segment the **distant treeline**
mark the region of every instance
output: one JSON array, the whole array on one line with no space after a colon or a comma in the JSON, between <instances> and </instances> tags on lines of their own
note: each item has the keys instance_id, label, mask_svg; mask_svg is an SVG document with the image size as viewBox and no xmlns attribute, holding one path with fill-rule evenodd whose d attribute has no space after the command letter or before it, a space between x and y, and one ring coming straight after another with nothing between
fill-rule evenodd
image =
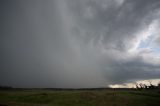
<instances>
[{"instance_id":1,"label":"distant treeline","mask_svg":"<svg viewBox=\"0 0 160 106\"><path fill-rule=\"evenodd\" d=\"M11 89L16 90L49 90L60 91L64 91L64 90L68 91L81 90L100 90L113 89L111 88L16 88L5 86L0 86L0 90L7 90Z\"/></svg>"},{"instance_id":2,"label":"distant treeline","mask_svg":"<svg viewBox=\"0 0 160 106\"><path fill-rule=\"evenodd\" d=\"M148 85L142 83L136 84L136 89L140 89L138 90L143 89L160 89L160 81L157 85L153 85L150 81L150 84Z\"/></svg>"},{"instance_id":3,"label":"distant treeline","mask_svg":"<svg viewBox=\"0 0 160 106\"><path fill-rule=\"evenodd\" d=\"M15 88L8 86L0 86L0 90L47 90L60 91L65 91L63 90L68 91L70 91L83 90L81 91L86 90L101 90L99 91L104 90L134 90L130 88L108 88L110 87L102 88Z\"/></svg>"},{"instance_id":4,"label":"distant treeline","mask_svg":"<svg viewBox=\"0 0 160 106\"><path fill-rule=\"evenodd\" d=\"M17 90L48 90L61 91L65 90L69 91L78 90L135 90L150 89L160 89L160 81L157 85L153 85L150 81L150 84L149 85L143 84L142 83L136 84L136 88L108 88L110 87L102 88L14 88L10 86L0 86L0 90L12 90L10 89Z\"/></svg>"},{"instance_id":5,"label":"distant treeline","mask_svg":"<svg viewBox=\"0 0 160 106\"><path fill-rule=\"evenodd\" d=\"M13 89L11 86L0 86L0 90L8 90Z\"/></svg>"}]
</instances>

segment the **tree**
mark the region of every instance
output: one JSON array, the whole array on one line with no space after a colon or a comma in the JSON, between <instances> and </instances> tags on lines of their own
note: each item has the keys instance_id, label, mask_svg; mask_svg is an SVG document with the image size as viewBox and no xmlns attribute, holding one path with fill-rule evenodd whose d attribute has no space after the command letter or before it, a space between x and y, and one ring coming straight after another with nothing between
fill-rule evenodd
<instances>
[{"instance_id":1,"label":"tree","mask_svg":"<svg viewBox=\"0 0 160 106\"><path fill-rule=\"evenodd\" d=\"M149 86L148 85L149 89L154 89L156 87L150 82L152 81L149 81L150 85Z\"/></svg>"},{"instance_id":2,"label":"tree","mask_svg":"<svg viewBox=\"0 0 160 106\"><path fill-rule=\"evenodd\" d=\"M160 81L157 86L157 88L160 88Z\"/></svg>"}]
</instances>

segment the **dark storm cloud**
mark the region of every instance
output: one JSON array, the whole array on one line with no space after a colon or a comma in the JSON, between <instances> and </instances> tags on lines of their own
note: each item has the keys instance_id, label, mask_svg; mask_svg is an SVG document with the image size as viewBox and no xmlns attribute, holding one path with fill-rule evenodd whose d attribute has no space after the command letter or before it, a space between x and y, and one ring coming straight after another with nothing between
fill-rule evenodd
<instances>
[{"instance_id":1,"label":"dark storm cloud","mask_svg":"<svg viewBox=\"0 0 160 106\"><path fill-rule=\"evenodd\" d=\"M3 10L1 13L2 17L3 29L1 29L3 42L2 49L2 60L1 79L2 83L10 84L14 83L14 85L29 85L33 86L42 85L58 85L56 76L61 73L59 70L64 70L62 65L60 68L58 61L56 59L65 47L65 37L61 39L60 32L60 22L58 14L55 9L54 1L19 1L3 1L2 6L3 4ZM38 82L42 82L42 84L38 84ZM55 62L51 60L55 60Z\"/></svg>"},{"instance_id":2,"label":"dark storm cloud","mask_svg":"<svg viewBox=\"0 0 160 106\"><path fill-rule=\"evenodd\" d=\"M2 23L0 28L1 38L1 61L0 80L0 84L5 85L10 85L20 87L94 87L105 86L109 84L116 84L143 79L159 78L160 74L160 65L158 60L155 61L154 55L145 54L138 51L135 53L130 53L129 50L134 47L137 40L141 35L137 34L147 28L154 20L158 20L160 13L160 1L156 0L81 0L27 0L28 1L20 0L0 0L1 7L0 14ZM148 56L153 57L153 62L145 61L150 58ZM154 40L158 42L158 37Z\"/></svg>"},{"instance_id":3,"label":"dark storm cloud","mask_svg":"<svg viewBox=\"0 0 160 106\"><path fill-rule=\"evenodd\" d=\"M137 80L153 79L158 78L159 78L160 72L159 73L160 66L158 65L149 64L144 62L140 59L133 59L133 60L117 62L112 63L110 66L111 73L106 73L106 77L110 79L111 80L111 84L119 84L123 83L130 82Z\"/></svg>"},{"instance_id":4,"label":"dark storm cloud","mask_svg":"<svg viewBox=\"0 0 160 106\"><path fill-rule=\"evenodd\" d=\"M91 39L92 39L94 35L95 42L98 42L101 36L100 35L104 36L103 37L102 43L106 44L110 47L109 48L114 46L114 48L120 49L122 50L129 46L131 45L125 44L129 41L127 40L130 39L134 38L136 32L140 31L141 30L146 26L147 26L154 20L156 13L155 11L159 10L160 4L157 0L152 0L154 1L149 0L147 1L139 0L141 1L133 0L124 0L123 4L119 6L117 6L115 0L100 0L97 2L96 0L92 0L78 1L78 4L77 1L72 0L73 4L71 5L73 5L71 9L78 20L81 27L85 29L86 33L87 33L84 39L86 39L91 40L89 39L90 37L88 36L92 36ZM88 9L90 9L90 11L88 14ZM102 6L106 4L106 7ZM91 16L88 15L92 14L91 15ZM118 39L116 38L119 37Z\"/></svg>"}]
</instances>

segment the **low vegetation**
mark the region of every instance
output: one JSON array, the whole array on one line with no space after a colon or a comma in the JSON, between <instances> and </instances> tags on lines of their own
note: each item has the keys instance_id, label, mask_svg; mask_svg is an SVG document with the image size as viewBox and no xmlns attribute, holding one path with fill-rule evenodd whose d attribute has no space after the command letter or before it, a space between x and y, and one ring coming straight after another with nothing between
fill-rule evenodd
<instances>
[{"instance_id":1,"label":"low vegetation","mask_svg":"<svg viewBox=\"0 0 160 106\"><path fill-rule=\"evenodd\" d=\"M92 89L86 90L88 89L78 90L66 90L60 89L62 90L44 89L10 89L6 90L0 90L0 106L160 106L160 90L158 89L147 90L143 89L144 90L128 89Z\"/></svg>"}]
</instances>

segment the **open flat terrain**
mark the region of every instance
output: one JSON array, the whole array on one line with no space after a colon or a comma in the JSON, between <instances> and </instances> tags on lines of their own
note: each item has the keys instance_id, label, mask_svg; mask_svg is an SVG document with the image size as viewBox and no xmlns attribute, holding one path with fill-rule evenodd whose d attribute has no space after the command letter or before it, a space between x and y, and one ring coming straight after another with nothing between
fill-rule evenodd
<instances>
[{"instance_id":1,"label":"open flat terrain","mask_svg":"<svg viewBox=\"0 0 160 106\"><path fill-rule=\"evenodd\" d=\"M158 90L144 90L140 91L136 90L110 90L106 89L100 90L39 90L34 89L30 90L1 90L0 93L0 106L160 106L160 91Z\"/></svg>"}]
</instances>

